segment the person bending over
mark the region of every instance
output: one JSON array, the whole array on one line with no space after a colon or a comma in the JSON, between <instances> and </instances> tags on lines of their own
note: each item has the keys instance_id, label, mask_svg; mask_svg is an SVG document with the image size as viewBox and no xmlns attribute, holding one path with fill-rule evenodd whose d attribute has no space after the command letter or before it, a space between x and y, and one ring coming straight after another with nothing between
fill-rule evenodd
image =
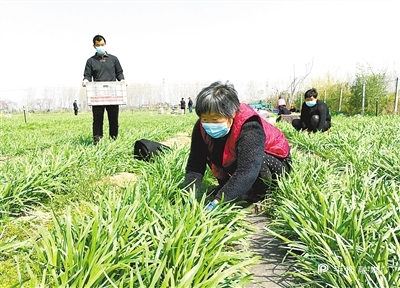
<instances>
[{"instance_id":1,"label":"person bending over","mask_svg":"<svg viewBox=\"0 0 400 288\"><path fill-rule=\"evenodd\" d=\"M200 189L207 164L220 185L213 192L214 199L205 208L209 210L216 206L221 200L228 201L245 201L252 203L262 200L271 184L276 182L277 177L289 172L291 163L290 149L287 139L281 131L261 118L258 113L248 105L239 102L237 91L232 84L215 82L209 86L202 89L196 100L195 111L199 118L193 127L190 151L186 168L185 181L186 186L194 185L197 193Z\"/></svg>"},{"instance_id":2,"label":"person bending over","mask_svg":"<svg viewBox=\"0 0 400 288\"><path fill-rule=\"evenodd\" d=\"M278 115L278 119L277 117L276 122L280 122L282 117L280 116L283 115L290 115L291 113L291 111L286 108L286 103L284 99L283 98L279 98L281 99L278 99L278 108L279 110Z\"/></svg>"}]
</instances>

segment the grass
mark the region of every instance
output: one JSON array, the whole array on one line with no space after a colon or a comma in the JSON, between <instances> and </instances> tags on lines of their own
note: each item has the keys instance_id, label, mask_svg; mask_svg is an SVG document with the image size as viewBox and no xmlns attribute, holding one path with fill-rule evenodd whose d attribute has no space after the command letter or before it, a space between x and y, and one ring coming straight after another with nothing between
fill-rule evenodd
<instances>
[{"instance_id":1,"label":"grass","mask_svg":"<svg viewBox=\"0 0 400 288\"><path fill-rule=\"evenodd\" d=\"M353 118L335 117L333 129L330 133L320 133L316 135L309 135L294 133L284 123L282 126L294 148L294 171L286 181L280 181L280 188L275 199L275 218L266 231L286 242L285 246L297 260L297 269L293 275L304 280L311 287L398 287L400 283L399 241L400 237L400 216L399 204L400 179L399 175L400 167L400 143L396 132L400 123L400 119L392 116Z\"/></svg>"},{"instance_id":2,"label":"grass","mask_svg":"<svg viewBox=\"0 0 400 288\"><path fill-rule=\"evenodd\" d=\"M133 143L140 138L162 141L184 134L190 135L197 115L160 115L155 112L141 112L123 111L120 115L120 133L116 142L105 137L97 146L92 145L91 113L69 114L29 114L25 123L22 115L1 119L0 168L0 287L242 287L252 279L247 267L257 264L257 256L249 252L248 238L253 229L246 219L247 212L235 206L222 205L210 212L204 212L205 196L194 201L195 194L183 186L189 144L176 145L152 162L137 161L133 156ZM264 231L279 238L290 257L296 259L296 264L290 272L305 287L400 287L400 281L400 227L399 193L400 181L400 141L397 136L400 118L391 116L367 117L353 117L333 116L333 129L326 133L307 134L296 132L286 121L276 124L286 135L292 148L293 170L287 178L279 180L279 187L266 202L272 220ZM115 184L110 179L122 173L134 175L134 180ZM211 185L214 181L207 170L204 182ZM106 123L103 131L109 131Z\"/></svg>"},{"instance_id":3,"label":"grass","mask_svg":"<svg viewBox=\"0 0 400 288\"><path fill-rule=\"evenodd\" d=\"M203 209L205 198L191 203L187 199L193 199L194 194L182 187L188 146L174 145L171 152L160 155L156 161L146 162L135 160L133 156L133 147L136 140L143 138L160 141L173 137L178 133L190 133L196 118L195 114L183 115L159 115L153 112L126 112L120 114L121 131L117 141L105 138L96 146L92 145L91 128L91 114L83 113L76 117L72 115L30 115L26 124L14 118L3 121L5 140L0 147L2 156L0 166L2 170L0 210L0 250L2 254L0 274L6 276L1 278L0 287L101 287L230 287L240 285L249 281L250 275L246 268L256 263L257 258L249 252L246 239L252 229L245 219L245 213L236 207L224 206L207 214ZM117 186L107 180L121 172L136 174L137 181L127 182ZM35 217L38 210L45 214L47 219ZM33 131L42 137L28 137Z\"/></svg>"}]
</instances>

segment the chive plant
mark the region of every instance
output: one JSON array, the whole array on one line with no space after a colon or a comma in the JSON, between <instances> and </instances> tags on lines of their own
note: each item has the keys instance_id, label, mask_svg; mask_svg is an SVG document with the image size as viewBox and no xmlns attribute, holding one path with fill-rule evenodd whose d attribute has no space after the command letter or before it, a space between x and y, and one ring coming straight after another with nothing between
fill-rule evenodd
<instances>
[{"instance_id":1,"label":"chive plant","mask_svg":"<svg viewBox=\"0 0 400 288\"><path fill-rule=\"evenodd\" d=\"M90 113L82 113L78 116L61 114L28 115L27 125L17 117L4 120L4 140L0 144L0 274L9 276L1 278L0 287L115 287L242 287L252 278L246 268L257 263L258 258L249 251L248 236L253 231L246 219L246 212L233 205L221 205L209 212L204 211L207 195L199 196L183 184L188 146L177 146L158 156L151 163L133 159L133 143L141 137L161 142L182 132L190 134L197 118L195 114L177 115L159 115L155 113L122 111L120 115L120 134L116 142L105 137L96 147L92 143ZM366 117L352 117L334 116L332 131L324 133L307 134L297 132L286 122L276 123L289 139L292 150L293 170L287 177L278 179L278 186L263 204L272 218L265 231L282 239L290 257L296 259L296 264L290 273L298 278L302 285L312 287L399 287L400 224L399 195L400 142L397 136L400 119L392 116ZM121 172L135 173L137 180L118 187L104 180ZM39 219L21 224L22 215L29 215L33 209L51 213L50 221ZM207 169L204 181L208 185L216 184Z\"/></svg>"},{"instance_id":2,"label":"chive plant","mask_svg":"<svg viewBox=\"0 0 400 288\"><path fill-rule=\"evenodd\" d=\"M248 282L251 276L246 268L257 263L257 258L249 251L247 238L252 228L245 218L246 214L237 207L227 205L210 212L204 211L206 196L195 200L194 192L182 187L188 147L174 147L151 162L145 162L134 159L133 154L134 141L143 138L160 141L173 137L178 132L190 132L196 119L193 115L179 117L167 115L149 115L138 111L138 115L121 113L121 132L117 142L105 138L97 146L92 146L90 132L83 135L72 135L71 130L84 131L85 124L77 121L71 116L57 123L57 129L52 132L44 116L38 116L34 123L48 133L43 139L34 138L35 144L28 146L24 153L10 145L2 144L8 160L0 167L6 172L0 192L10 196L2 199L4 227L13 227L13 219L22 212L27 213L33 209L45 209L51 212L51 222L32 222L24 230L27 236L20 246L35 248L12 259L16 264L15 271L9 271L13 276L14 282L6 282L8 287L103 287L236 287ZM117 187L103 180L120 172L136 173L138 181ZM17 252L21 247L7 245L7 250L13 249ZM90 128L90 116L85 114L86 124ZM23 136L25 127L16 125ZM9 242L13 243L11 235L6 235ZM17 181L9 181L17 174ZM9 138L18 139L15 134Z\"/></svg>"},{"instance_id":3,"label":"chive plant","mask_svg":"<svg viewBox=\"0 0 400 288\"><path fill-rule=\"evenodd\" d=\"M293 170L287 178L278 180L280 188L276 192L274 206L275 218L265 231L285 241L289 254L297 259L296 271L289 272L311 287L400 287L400 248L399 244L400 234L400 216L399 201L400 181L399 172L400 159L396 151L400 151L400 143L394 131L398 129L400 122L398 118L383 116L376 118L372 117L352 118L337 117L339 121L333 121L333 127L330 132L313 134L295 133L287 124L280 124L282 129L288 136L293 149Z\"/></svg>"}]
</instances>

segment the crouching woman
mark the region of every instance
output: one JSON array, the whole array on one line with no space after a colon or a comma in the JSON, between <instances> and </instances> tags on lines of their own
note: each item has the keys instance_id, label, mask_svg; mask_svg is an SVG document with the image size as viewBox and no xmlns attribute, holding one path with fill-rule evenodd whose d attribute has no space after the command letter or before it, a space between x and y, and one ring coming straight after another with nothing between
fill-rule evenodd
<instances>
[{"instance_id":1,"label":"crouching woman","mask_svg":"<svg viewBox=\"0 0 400 288\"><path fill-rule=\"evenodd\" d=\"M281 131L261 118L258 113L248 105L239 102L237 91L232 84L216 82L201 90L196 99L195 111L199 118L195 124L192 133L190 152L186 168L185 185L195 184L195 188L199 191L207 165L211 168L212 174L218 181L218 186L214 192L214 199L206 207L207 211L216 206L221 200L228 201L240 201L244 200L251 203L261 200L279 176L289 172L291 162L290 149L287 139Z\"/></svg>"}]
</instances>

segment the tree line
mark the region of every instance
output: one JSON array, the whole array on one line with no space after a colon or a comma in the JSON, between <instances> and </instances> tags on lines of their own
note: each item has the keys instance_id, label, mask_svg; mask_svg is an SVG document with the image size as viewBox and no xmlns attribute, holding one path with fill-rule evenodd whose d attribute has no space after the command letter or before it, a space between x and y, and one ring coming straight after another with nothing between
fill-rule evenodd
<instances>
[{"instance_id":1,"label":"tree line","mask_svg":"<svg viewBox=\"0 0 400 288\"><path fill-rule=\"evenodd\" d=\"M354 79L340 80L329 74L316 79L308 79L309 71L304 75L297 77L293 76L287 83L281 82L261 82L251 81L247 83L233 83L238 91L240 100L247 103L261 101L265 103L271 103L275 108L279 98L284 98L288 106L293 104L299 109L304 99L304 92L313 86L319 93L319 99L325 101L332 112L343 113L348 115L363 114L386 114L397 112L398 94L398 77L393 73L389 74L385 71L376 72L371 69L359 66ZM122 106L121 109L155 109L177 105L182 97L186 100L189 96L194 100L201 89L210 84L202 82L190 83L163 83L158 84L144 83L128 83L127 90L127 104ZM81 110L90 110L90 106L87 105L86 92L85 88L79 87L46 87L40 91L32 88L27 89L25 99L19 105L5 96L0 102L0 110L4 112L18 112L22 110L42 112L61 111L59 110L71 111L73 100L77 100Z\"/></svg>"}]
</instances>

